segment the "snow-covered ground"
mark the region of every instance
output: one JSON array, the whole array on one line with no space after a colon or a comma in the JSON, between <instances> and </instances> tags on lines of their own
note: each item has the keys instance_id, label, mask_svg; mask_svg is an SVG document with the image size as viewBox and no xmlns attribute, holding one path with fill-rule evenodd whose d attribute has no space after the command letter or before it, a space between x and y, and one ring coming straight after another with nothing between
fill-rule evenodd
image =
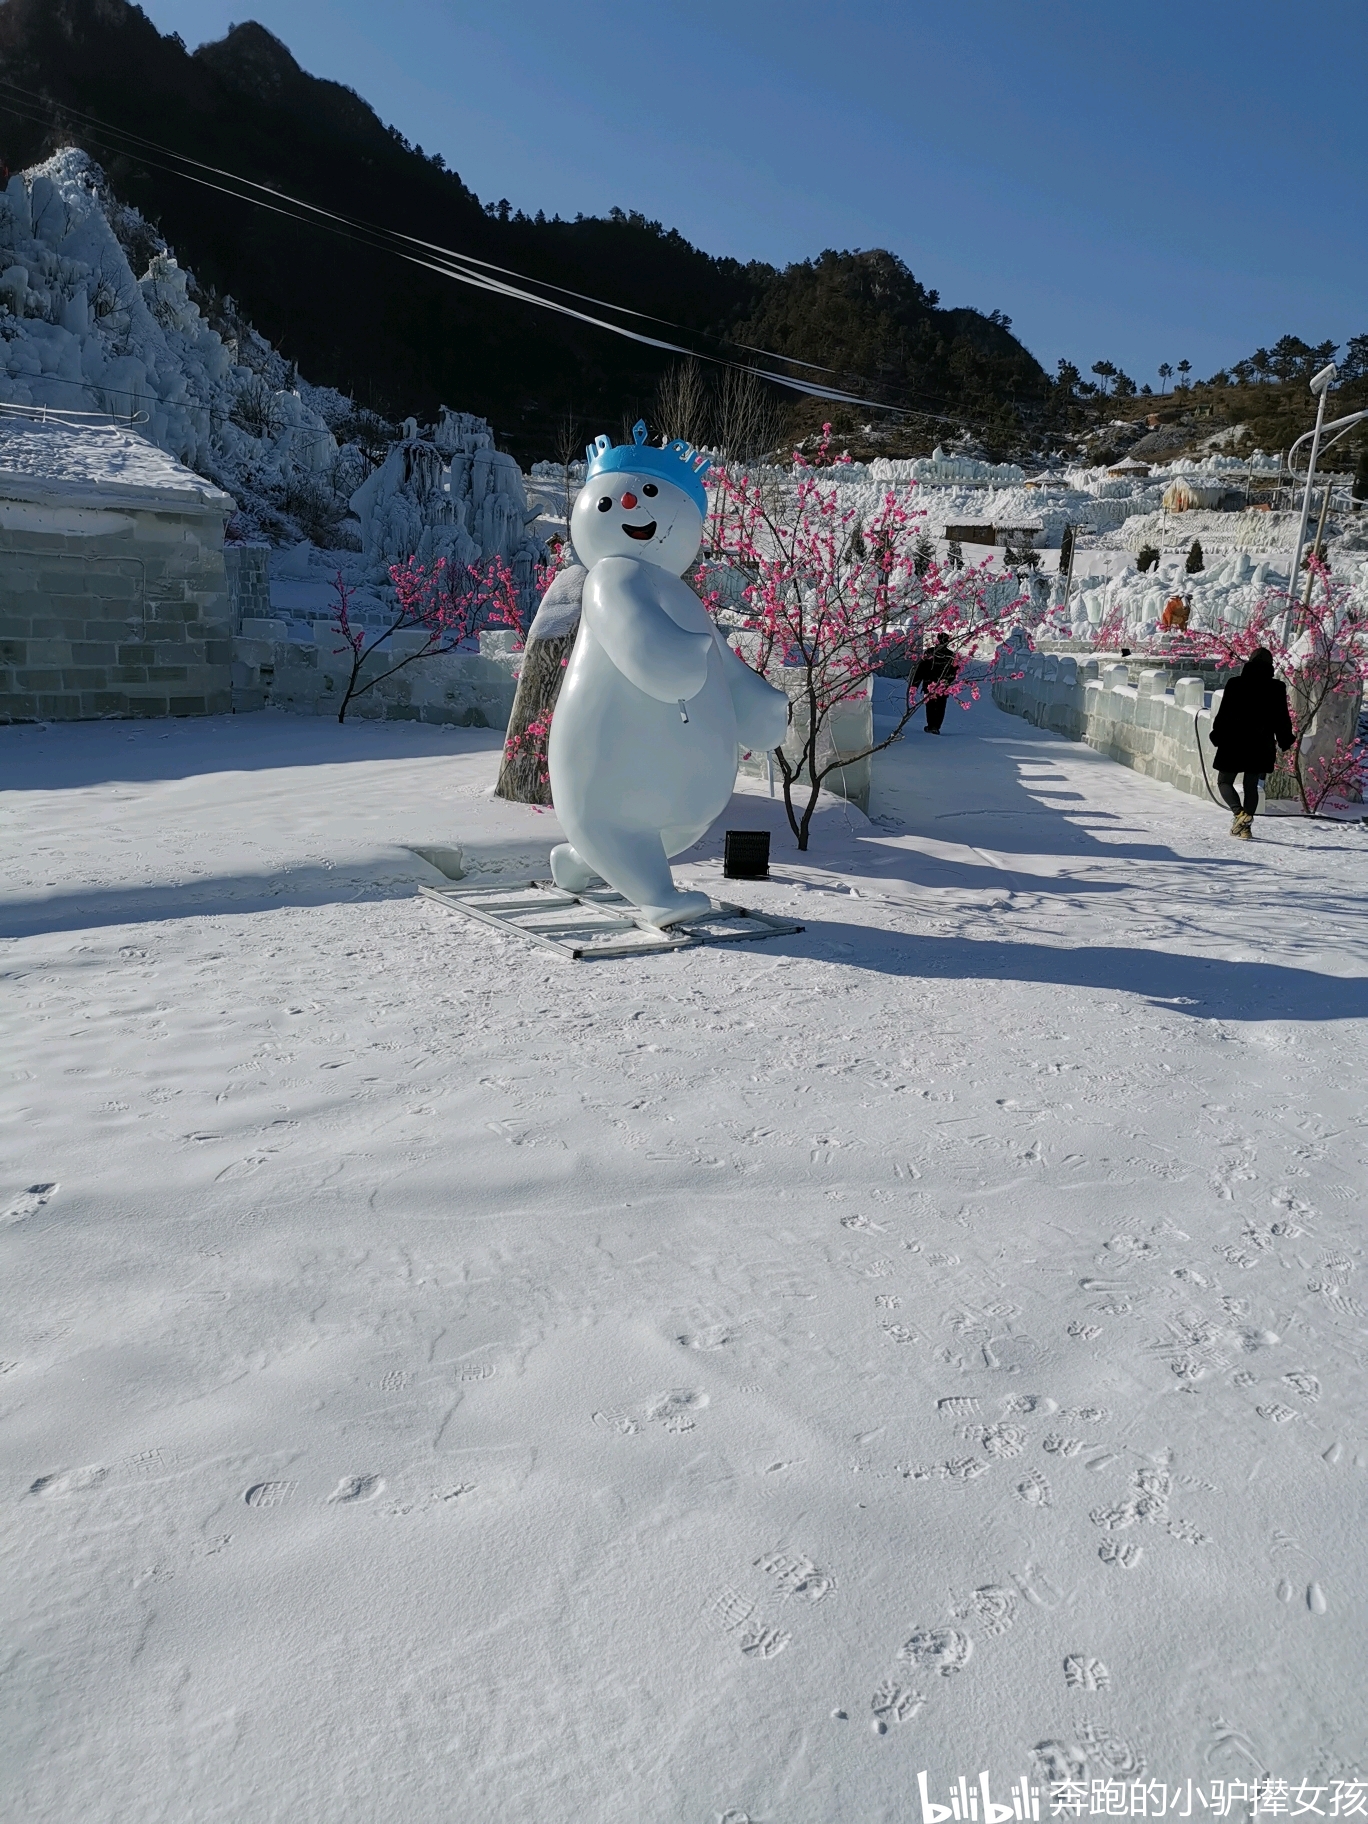
<instances>
[{"instance_id":1,"label":"snow-covered ground","mask_svg":"<svg viewBox=\"0 0 1368 1824\"><path fill-rule=\"evenodd\" d=\"M873 823L833 801L806 857L777 837L773 878L744 897L803 918L802 936L621 962L563 964L413 896L432 872L403 845L461 843L474 867L541 870L555 820L490 798L498 734L272 717L0 730L5 846L0 1162L1 1725L8 1805L27 1821L154 1820L892 1821L918 1817L917 1771L943 1803L957 1774L1183 1783L1344 1780L1363 1770L1367 1316L1362 1244L1368 1060L1367 830L1269 817L1251 846L1229 841L1227 816L981 704L878 762ZM746 793L723 821L780 828L769 798ZM679 874L720 889L716 837Z\"/></svg>"}]
</instances>

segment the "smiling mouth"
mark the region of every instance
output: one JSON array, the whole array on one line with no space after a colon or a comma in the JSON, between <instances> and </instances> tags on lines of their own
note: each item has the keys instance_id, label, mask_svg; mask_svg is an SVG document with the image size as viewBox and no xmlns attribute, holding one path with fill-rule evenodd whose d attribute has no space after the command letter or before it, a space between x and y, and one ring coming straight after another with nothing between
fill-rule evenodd
<instances>
[{"instance_id":1,"label":"smiling mouth","mask_svg":"<svg viewBox=\"0 0 1368 1824\"><path fill-rule=\"evenodd\" d=\"M647 541L653 538L657 529L657 522L653 521L644 526L635 526L623 523L622 530L630 537L639 541Z\"/></svg>"}]
</instances>

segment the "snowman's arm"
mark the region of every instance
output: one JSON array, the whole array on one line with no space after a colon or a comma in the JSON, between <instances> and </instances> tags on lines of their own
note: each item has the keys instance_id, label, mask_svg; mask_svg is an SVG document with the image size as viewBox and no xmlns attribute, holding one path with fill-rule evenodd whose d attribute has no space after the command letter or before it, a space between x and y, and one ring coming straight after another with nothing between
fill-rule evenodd
<instances>
[{"instance_id":1,"label":"snowman's arm","mask_svg":"<svg viewBox=\"0 0 1368 1824\"><path fill-rule=\"evenodd\" d=\"M650 586L648 566L612 558L595 565L584 586L582 620L614 665L639 690L661 702L672 703L692 698L705 686L712 635L686 632L661 607Z\"/></svg>"},{"instance_id":2,"label":"snowman's arm","mask_svg":"<svg viewBox=\"0 0 1368 1824\"><path fill-rule=\"evenodd\" d=\"M778 747L784 740L788 723L788 700L783 692L775 688L743 661L727 643L718 630L715 635L717 645L723 657L724 675L732 700L740 743L744 747L761 752Z\"/></svg>"}]
</instances>

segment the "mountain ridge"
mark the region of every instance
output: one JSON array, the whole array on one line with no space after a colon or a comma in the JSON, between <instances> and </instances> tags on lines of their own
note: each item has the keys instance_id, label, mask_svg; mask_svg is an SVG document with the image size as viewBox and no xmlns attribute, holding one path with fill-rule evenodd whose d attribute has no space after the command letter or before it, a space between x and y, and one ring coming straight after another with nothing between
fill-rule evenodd
<instances>
[{"instance_id":1,"label":"mountain ridge","mask_svg":"<svg viewBox=\"0 0 1368 1824\"><path fill-rule=\"evenodd\" d=\"M231 294L277 346L320 383L336 386L392 417L453 402L489 418L518 454L546 456L567 417L589 430L649 413L662 372L674 357L564 317L404 266L360 239L308 229L225 195L206 208L204 191L126 135L137 135L358 221L373 221L511 268L537 282L609 296L618 307L678 323L687 342L704 349L727 337L834 370L832 384L911 415L890 421L893 448L910 453L970 423L993 453L1023 446L1060 417L1058 389L998 314L946 308L887 250L828 251L783 269L708 254L634 210L564 222L481 202L453 170L421 154L349 87L307 73L280 39L252 20L191 52L126 0L4 0L0 7L0 77L0 134L11 165L29 164L70 142L99 159L115 192L153 221L208 293ZM810 428L833 408L808 404L790 411L792 429Z\"/></svg>"}]
</instances>

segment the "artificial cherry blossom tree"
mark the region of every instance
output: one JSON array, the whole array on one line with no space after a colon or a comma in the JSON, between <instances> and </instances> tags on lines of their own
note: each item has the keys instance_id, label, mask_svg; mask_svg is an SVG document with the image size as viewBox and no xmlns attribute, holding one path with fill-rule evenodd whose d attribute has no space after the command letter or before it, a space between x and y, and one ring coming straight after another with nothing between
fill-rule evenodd
<instances>
[{"instance_id":1,"label":"artificial cherry blossom tree","mask_svg":"<svg viewBox=\"0 0 1368 1824\"><path fill-rule=\"evenodd\" d=\"M1027 603L1013 581L982 566L952 569L929 558L924 536L925 517L893 489L863 514L839 483L819 479L829 460L830 425L811 464L797 454L791 476L731 466L715 469L708 479L714 498L697 586L742 658L789 693L791 733L774 755L789 822L801 850L805 851L823 783L835 771L866 759L897 741L928 695L954 696L965 708L978 697L984 676L969 677L966 662L995 649ZM831 735L842 706L868 694L870 678L893 660L909 677L891 732L856 751L839 751ZM916 690L911 661L945 632L957 661L957 678Z\"/></svg>"},{"instance_id":2,"label":"artificial cherry blossom tree","mask_svg":"<svg viewBox=\"0 0 1368 1824\"><path fill-rule=\"evenodd\" d=\"M441 557L426 566L415 557L391 567L390 574L395 605L379 627L353 623L351 611L353 592L339 572L334 582L333 629L345 644L336 650L348 654L351 668L337 718L342 723L350 704L390 676L421 660L457 651L484 631L507 628L522 636L526 619L522 597L509 566L497 555L485 565L458 566ZM392 636L417 632L425 637L406 651L396 651Z\"/></svg>"}]
</instances>

